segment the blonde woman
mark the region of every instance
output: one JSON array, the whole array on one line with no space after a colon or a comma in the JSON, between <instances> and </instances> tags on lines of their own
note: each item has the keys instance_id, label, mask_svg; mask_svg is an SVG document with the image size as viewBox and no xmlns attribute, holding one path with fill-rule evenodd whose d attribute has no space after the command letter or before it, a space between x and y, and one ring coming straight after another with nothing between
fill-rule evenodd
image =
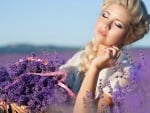
<instances>
[{"instance_id":1,"label":"blonde woman","mask_svg":"<svg viewBox=\"0 0 150 113\"><path fill-rule=\"evenodd\" d=\"M139 0L104 0L102 6L102 11L97 20L95 25L94 34L92 41L88 43L84 50L80 51L76 54L64 65L59 68L68 72L68 77L66 83L77 95L74 108L74 113L88 113L91 108L85 106L85 101L87 97L87 92L91 92L91 97L94 98L92 102L94 110L93 113L99 113L104 112L104 106L113 106L113 100L112 102L113 95L117 92L119 88L123 88L127 86L131 85L131 80L133 72L131 64L127 60L124 56L122 49L124 45L130 44L140 39L148 32L149 28L149 19L150 19L143 1ZM122 72L117 68L117 64L121 64ZM132 69L132 74L130 73ZM100 89L101 86L101 91Z\"/></svg>"}]
</instances>

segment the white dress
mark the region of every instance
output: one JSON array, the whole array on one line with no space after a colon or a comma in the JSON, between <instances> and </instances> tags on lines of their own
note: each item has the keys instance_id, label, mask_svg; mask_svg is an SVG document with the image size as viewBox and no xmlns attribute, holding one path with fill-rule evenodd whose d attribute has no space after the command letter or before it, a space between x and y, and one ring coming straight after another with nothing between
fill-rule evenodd
<instances>
[{"instance_id":1,"label":"white dress","mask_svg":"<svg viewBox=\"0 0 150 113\"><path fill-rule=\"evenodd\" d=\"M99 76L97 82L95 94L95 99L100 98L101 94L104 93L110 96L115 104L114 103L113 111L112 109L108 112L106 113L143 113L142 109L146 108L144 104L141 106L141 102L143 101L143 96L139 94L144 93L142 92L140 87L141 87L139 78L141 79L139 74L141 70L140 67L140 66L130 63L126 55L122 52L116 63L116 65L111 67L107 68L104 69L99 72ZM81 54L84 52L82 51L78 51L73 57L67 61L67 63L61 66L60 69L61 70L65 70L68 74L68 76L66 80L66 84L71 88L73 92L77 94L81 85L83 79L80 75L78 71L78 66ZM146 113L150 113L150 112L146 112ZM144 105L144 107L142 108L143 105Z\"/></svg>"},{"instance_id":2,"label":"white dress","mask_svg":"<svg viewBox=\"0 0 150 113\"><path fill-rule=\"evenodd\" d=\"M125 56L122 51L120 56L117 61L116 65L111 67L107 68L104 69L99 72L99 77L97 83L95 95L95 98L98 98L100 94L100 86L102 89L102 91L112 97L112 93L113 94L119 90L121 88L128 87L129 89L129 86L131 83L134 77L137 77L136 70L135 72L135 67L134 67L130 64ZM80 57L83 52L84 51L80 51L76 53L72 58L68 60L66 64L62 65L60 68L60 70L64 70L68 72L68 76L67 81L68 84L72 89L75 93L77 93L81 84L83 78L80 78L79 72L78 71L78 67L77 67L79 63Z\"/></svg>"}]
</instances>

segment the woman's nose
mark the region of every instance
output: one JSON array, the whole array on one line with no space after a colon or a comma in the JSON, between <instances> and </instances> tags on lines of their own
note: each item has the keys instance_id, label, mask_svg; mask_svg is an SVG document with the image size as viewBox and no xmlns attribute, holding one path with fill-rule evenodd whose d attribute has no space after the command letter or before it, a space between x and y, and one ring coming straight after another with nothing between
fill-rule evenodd
<instances>
[{"instance_id":1,"label":"woman's nose","mask_svg":"<svg viewBox=\"0 0 150 113\"><path fill-rule=\"evenodd\" d=\"M105 32L109 30L109 25L107 23L103 23L102 28L104 32Z\"/></svg>"}]
</instances>

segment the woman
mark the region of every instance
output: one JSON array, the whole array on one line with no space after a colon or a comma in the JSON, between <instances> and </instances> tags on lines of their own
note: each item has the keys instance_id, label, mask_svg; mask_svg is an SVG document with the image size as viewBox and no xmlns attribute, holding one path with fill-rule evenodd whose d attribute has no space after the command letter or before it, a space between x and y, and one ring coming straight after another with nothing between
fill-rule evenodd
<instances>
[{"instance_id":1,"label":"woman","mask_svg":"<svg viewBox=\"0 0 150 113\"><path fill-rule=\"evenodd\" d=\"M63 66L62 65L60 69L64 70L68 72L68 77L66 82L75 93L77 93L77 96L74 108L74 113L87 113L92 109L85 105L87 98L87 92L90 92L90 98L93 97L92 102L92 107L94 104L94 113L100 113L105 111L104 107L113 105L113 101L114 95L118 90L119 88L123 88L131 85L131 80L133 73L131 74L131 69L133 71L132 65L123 57L123 53L121 50L124 45L130 44L140 39L148 32L149 28L149 16L147 12L146 8L144 4L141 0L104 0L102 6L102 11L96 22L94 31L94 35L92 41L88 43L84 50L79 52ZM119 71L119 68L116 68L120 63L122 71Z\"/></svg>"}]
</instances>

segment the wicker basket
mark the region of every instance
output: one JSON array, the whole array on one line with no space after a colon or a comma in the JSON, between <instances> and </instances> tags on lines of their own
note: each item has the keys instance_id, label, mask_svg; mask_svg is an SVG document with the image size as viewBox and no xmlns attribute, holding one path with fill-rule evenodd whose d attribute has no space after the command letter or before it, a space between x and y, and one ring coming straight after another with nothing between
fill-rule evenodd
<instances>
[{"instance_id":1,"label":"wicker basket","mask_svg":"<svg viewBox=\"0 0 150 113\"><path fill-rule=\"evenodd\" d=\"M8 104L4 102L0 102L0 103L1 112L8 113L28 113L25 109L25 107L23 106L19 106L14 103L12 104Z\"/></svg>"},{"instance_id":2,"label":"wicker basket","mask_svg":"<svg viewBox=\"0 0 150 113\"><path fill-rule=\"evenodd\" d=\"M25 109L25 107L23 106L17 106L17 105L13 103L14 104L10 104L12 113L17 113L15 112L20 113L28 113Z\"/></svg>"},{"instance_id":3,"label":"wicker basket","mask_svg":"<svg viewBox=\"0 0 150 113\"><path fill-rule=\"evenodd\" d=\"M12 104L7 104L4 102L0 102L0 109L1 109L0 113L31 113L25 109L25 106L19 106L14 103ZM43 112L39 111L38 113L70 113L72 109L72 106L66 106L63 108L64 107L60 107L53 105L47 109L47 112Z\"/></svg>"}]
</instances>

